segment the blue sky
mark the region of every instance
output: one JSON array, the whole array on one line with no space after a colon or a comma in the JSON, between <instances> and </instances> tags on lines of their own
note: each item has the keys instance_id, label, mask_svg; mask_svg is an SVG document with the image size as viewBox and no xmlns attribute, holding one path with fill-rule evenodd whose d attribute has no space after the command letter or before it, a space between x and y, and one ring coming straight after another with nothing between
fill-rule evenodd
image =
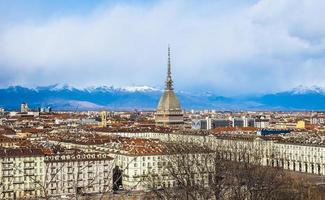
<instances>
[{"instance_id":1,"label":"blue sky","mask_svg":"<svg viewBox=\"0 0 325 200\"><path fill-rule=\"evenodd\" d=\"M172 46L172 68L176 90L203 90L216 91L223 95L254 94L287 90L299 85L312 86L325 86L325 0L228 0L202 1L180 0L151 1L59 0L0 0L0 88L12 85L22 85L32 87L58 83L81 87L108 85L120 86L147 85L163 88L166 69L167 44Z\"/></svg>"}]
</instances>

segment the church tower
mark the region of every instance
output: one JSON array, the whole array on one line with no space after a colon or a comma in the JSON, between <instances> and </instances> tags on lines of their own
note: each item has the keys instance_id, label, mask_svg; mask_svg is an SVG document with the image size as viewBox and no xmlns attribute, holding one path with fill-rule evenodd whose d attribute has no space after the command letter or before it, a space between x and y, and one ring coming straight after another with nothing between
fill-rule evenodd
<instances>
[{"instance_id":1,"label":"church tower","mask_svg":"<svg viewBox=\"0 0 325 200\"><path fill-rule=\"evenodd\" d=\"M171 65L170 52L170 48L168 45L168 55L167 74L165 90L163 94L160 99L155 115L155 121L156 125L165 126L176 126L182 124L183 124L184 120L183 119L183 112L181 108L180 103L175 93L174 94L173 82L171 74Z\"/></svg>"}]
</instances>

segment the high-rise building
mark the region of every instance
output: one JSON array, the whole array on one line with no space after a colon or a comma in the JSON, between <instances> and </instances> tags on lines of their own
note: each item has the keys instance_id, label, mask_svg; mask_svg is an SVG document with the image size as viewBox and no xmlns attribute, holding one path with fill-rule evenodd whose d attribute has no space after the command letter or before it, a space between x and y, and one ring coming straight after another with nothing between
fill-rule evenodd
<instances>
[{"instance_id":1,"label":"high-rise building","mask_svg":"<svg viewBox=\"0 0 325 200\"><path fill-rule=\"evenodd\" d=\"M155 119L156 125L163 126L171 126L183 124L184 120L183 119L183 111L182 111L180 103L175 93L174 93L172 76L171 75L171 70L170 51L170 47L168 47L168 57L167 74L165 91L164 92L160 99L155 115Z\"/></svg>"},{"instance_id":2,"label":"high-rise building","mask_svg":"<svg viewBox=\"0 0 325 200\"><path fill-rule=\"evenodd\" d=\"M107 111L101 111L101 126L103 127L107 127Z\"/></svg>"},{"instance_id":3,"label":"high-rise building","mask_svg":"<svg viewBox=\"0 0 325 200\"><path fill-rule=\"evenodd\" d=\"M256 118L254 123L254 127L263 129L265 128L269 128L270 124L269 120L264 118L265 117L259 117L261 118Z\"/></svg>"},{"instance_id":4,"label":"high-rise building","mask_svg":"<svg viewBox=\"0 0 325 200\"><path fill-rule=\"evenodd\" d=\"M26 103L22 103L21 106L21 112L28 112L29 111L28 104Z\"/></svg>"},{"instance_id":5,"label":"high-rise building","mask_svg":"<svg viewBox=\"0 0 325 200\"><path fill-rule=\"evenodd\" d=\"M296 128L299 129L305 129L305 121L303 120L299 120L296 124Z\"/></svg>"}]
</instances>

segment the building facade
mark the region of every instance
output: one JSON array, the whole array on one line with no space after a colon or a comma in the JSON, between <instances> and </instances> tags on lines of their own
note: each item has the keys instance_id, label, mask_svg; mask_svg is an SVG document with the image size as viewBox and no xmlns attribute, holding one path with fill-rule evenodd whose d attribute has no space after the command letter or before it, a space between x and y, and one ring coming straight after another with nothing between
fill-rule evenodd
<instances>
[{"instance_id":1,"label":"building facade","mask_svg":"<svg viewBox=\"0 0 325 200\"><path fill-rule=\"evenodd\" d=\"M146 138L153 138L168 142L191 143L207 146L213 149L218 149L218 151L222 152L225 159L229 159L233 160L244 161L238 158L241 153L239 150L245 151L246 158L253 157L258 155L261 161L259 164L266 166L279 167L289 170L320 175L325 175L325 145L310 144L288 143L281 142L274 140L264 140L259 137L254 136L246 138L239 137L228 135L230 136L218 136L211 134L191 134L169 133L124 133L111 133L125 137Z\"/></svg>"},{"instance_id":2,"label":"building facade","mask_svg":"<svg viewBox=\"0 0 325 200\"><path fill-rule=\"evenodd\" d=\"M42 187L44 180L44 156L43 152L39 149L23 149L20 148L16 149L0 149L0 178L1 182L0 191L0 195L1 199L13 199L42 197L44 191Z\"/></svg>"},{"instance_id":3,"label":"building facade","mask_svg":"<svg viewBox=\"0 0 325 200\"><path fill-rule=\"evenodd\" d=\"M27 103L22 103L21 106L21 112L24 113L29 111L29 108Z\"/></svg>"},{"instance_id":4,"label":"building facade","mask_svg":"<svg viewBox=\"0 0 325 200\"><path fill-rule=\"evenodd\" d=\"M91 153L81 153L79 154L72 154L62 155L46 156L44 161L45 161L45 177L46 182L47 196L78 195L102 193L106 193L111 191L113 182L112 178L113 162L113 158L105 154Z\"/></svg>"},{"instance_id":5,"label":"building facade","mask_svg":"<svg viewBox=\"0 0 325 200\"><path fill-rule=\"evenodd\" d=\"M74 197L79 195L100 194L106 194L112 191L113 181L113 177L114 159L106 154L92 153L87 153L46 155L41 149L25 148L2 148L0 151L0 178L1 182L0 189L0 199L22 199L53 198L51 197L59 198L63 196L69 196Z\"/></svg>"},{"instance_id":6,"label":"building facade","mask_svg":"<svg viewBox=\"0 0 325 200\"><path fill-rule=\"evenodd\" d=\"M180 174L182 170L181 168L188 167L187 165L183 166L184 165L177 165L181 160L192 161L200 159L210 152L201 151L194 148L186 152L172 152L163 150L162 148L160 152L155 151L151 151L132 153L125 152L122 154L117 154L115 160L116 158L116 164L123 171L122 178L122 184L125 190L147 190L163 188L171 188L177 186L177 181L169 171L168 168L170 164L175 165L171 167L176 170ZM203 177L196 177L198 181ZM212 167L212 162L208 164Z\"/></svg>"}]
</instances>

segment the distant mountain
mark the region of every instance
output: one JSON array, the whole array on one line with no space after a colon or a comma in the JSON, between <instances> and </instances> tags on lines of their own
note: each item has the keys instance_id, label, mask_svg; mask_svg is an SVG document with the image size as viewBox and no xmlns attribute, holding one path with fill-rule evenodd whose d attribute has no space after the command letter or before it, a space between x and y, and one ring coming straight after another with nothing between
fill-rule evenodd
<instances>
[{"instance_id":1,"label":"distant mountain","mask_svg":"<svg viewBox=\"0 0 325 200\"><path fill-rule=\"evenodd\" d=\"M286 91L273 94L268 94L258 97L249 98L251 101L258 102L266 108L276 109L281 110L325 110L325 88L315 86L309 87L300 86L289 91Z\"/></svg>"},{"instance_id":2,"label":"distant mountain","mask_svg":"<svg viewBox=\"0 0 325 200\"><path fill-rule=\"evenodd\" d=\"M163 91L159 89L147 86L133 86L121 88L103 86L99 87L79 88L75 88L68 85L62 85L57 84L53 85L33 88L28 88L20 86L16 86L0 89L0 107L4 107L8 110L18 110L22 102L27 102L31 108L35 108L43 106L50 106L55 110L99 110L103 109L116 110L130 110L137 109L152 110L156 108L160 97ZM229 110L325 110L325 89L318 87L306 87L300 86L289 91L280 92L272 94L267 94L258 96L238 97L234 97L230 98L221 96L210 92L199 93L189 92L176 92L184 109L206 109Z\"/></svg>"}]
</instances>

